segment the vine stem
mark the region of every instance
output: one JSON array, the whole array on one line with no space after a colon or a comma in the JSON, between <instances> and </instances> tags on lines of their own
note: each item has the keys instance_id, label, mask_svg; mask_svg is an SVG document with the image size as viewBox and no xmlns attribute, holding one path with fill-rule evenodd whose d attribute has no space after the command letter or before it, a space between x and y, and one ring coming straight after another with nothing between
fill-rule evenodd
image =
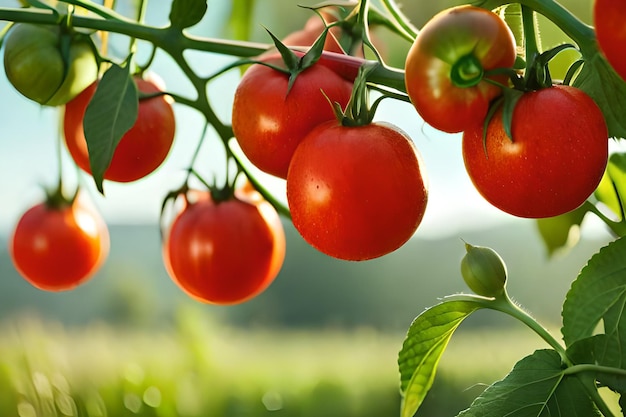
<instances>
[{"instance_id":1,"label":"vine stem","mask_svg":"<svg viewBox=\"0 0 626 417\"><path fill-rule=\"evenodd\" d=\"M462 294L450 296L449 299L464 301L470 301L474 303L478 303L484 308L502 312L516 319L524 324L532 330L538 335L560 355L564 363L569 367L574 365L567 356L564 346L546 329L534 318L527 312L518 305L513 302L509 296L505 288L501 294L495 298L488 298L470 294Z\"/></svg>"},{"instance_id":2,"label":"vine stem","mask_svg":"<svg viewBox=\"0 0 626 417\"><path fill-rule=\"evenodd\" d=\"M598 49L595 40L595 33L593 28L583 22L563 6L554 0L518 0L517 3L530 8L536 12L546 17L562 30L565 34L578 44L582 55L588 58L598 53ZM476 5L488 9L495 9L510 3L508 0L481 0L473 2Z\"/></svg>"},{"instance_id":3,"label":"vine stem","mask_svg":"<svg viewBox=\"0 0 626 417\"><path fill-rule=\"evenodd\" d=\"M396 0L382 0L382 3L392 16L399 25L402 30L406 33L407 40L414 41L418 34L418 29L413 26L409 19L404 15L395 1Z\"/></svg>"}]
</instances>

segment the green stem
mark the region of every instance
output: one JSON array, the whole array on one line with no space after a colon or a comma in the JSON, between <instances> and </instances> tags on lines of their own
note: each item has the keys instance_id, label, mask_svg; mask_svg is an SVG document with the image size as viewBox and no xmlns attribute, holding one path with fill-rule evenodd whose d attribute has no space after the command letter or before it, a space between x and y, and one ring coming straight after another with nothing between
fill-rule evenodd
<instances>
[{"instance_id":1,"label":"green stem","mask_svg":"<svg viewBox=\"0 0 626 417\"><path fill-rule=\"evenodd\" d=\"M569 37L578 44L583 56L588 57L597 54L597 46L595 42L595 33L593 27L586 24L579 19L563 6L554 0L518 0L517 3L528 7L547 18L557 26ZM473 2L478 6L489 9L493 9L511 3L507 0L481 0Z\"/></svg>"},{"instance_id":2,"label":"green stem","mask_svg":"<svg viewBox=\"0 0 626 417\"><path fill-rule=\"evenodd\" d=\"M404 32L408 35L407 40L414 41L418 34L418 30L402 12L395 1L396 0L382 0L383 4L387 10L391 15L402 30Z\"/></svg>"},{"instance_id":3,"label":"green stem","mask_svg":"<svg viewBox=\"0 0 626 417\"><path fill-rule=\"evenodd\" d=\"M98 15L106 19L109 19L121 21L126 21L127 19L123 16L104 6L94 3L90 1L76 0L63 0L64 3L70 4L81 7Z\"/></svg>"},{"instance_id":4,"label":"green stem","mask_svg":"<svg viewBox=\"0 0 626 417\"><path fill-rule=\"evenodd\" d=\"M470 301L474 303L478 303L484 308L502 312L516 319L524 324L532 330L538 335L560 355L564 363L568 366L572 366L572 363L567 356L565 349L562 344L557 341L549 332L530 315L519 306L512 301L505 289L502 294L495 298L487 298L471 294L461 294L448 297L451 299L462 301Z\"/></svg>"},{"instance_id":5,"label":"green stem","mask_svg":"<svg viewBox=\"0 0 626 417\"><path fill-rule=\"evenodd\" d=\"M606 224L609 229L617 236L626 236L626 224L624 218L622 218L622 221L618 222L612 220L602 213L594 204L589 201L585 201L583 207L588 211L592 213L598 217L602 221Z\"/></svg>"},{"instance_id":6,"label":"green stem","mask_svg":"<svg viewBox=\"0 0 626 417\"><path fill-rule=\"evenodd\" d=\"M536 20L534 11L527 6L522 5L521 8L522 20L524 37L525 41L524 45L525 51L525 58L527 65L531 65L539 54L539 49L536 28Z\"/></svg>"},{"instance_id":7,"label":"green stem","mask_svg":"<svg viewBox=\"0 0 626 417\"><path fill-rule=\"evenodd\" d=\"M626 369L617 368L605 366L590 364L581 364L577 365L574 365L564 370L564 374L569 375L569 374L588 373L600 373L609 375L613 375L621 377L626 377Z\"/></svg>"}]
</instances>

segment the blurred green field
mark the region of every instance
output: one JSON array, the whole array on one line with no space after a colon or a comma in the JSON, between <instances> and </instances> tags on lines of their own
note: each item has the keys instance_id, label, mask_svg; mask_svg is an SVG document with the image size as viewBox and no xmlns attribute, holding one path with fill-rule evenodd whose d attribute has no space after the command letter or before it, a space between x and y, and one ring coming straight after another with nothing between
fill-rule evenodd
<instances>
[{"instance_id":1,"label":"blurred green field","mask_svg":"<svg viewBox=\"0 0 626 417\"><path fill-rule=\"evenodd\" d=\"M332 330L277 330L236 328L218 324L196 309L181 310L175 325L156 329L121 328L102 323L79 327L70 327L31 316L5 320L0 326L0 415L8 417L65 416L178 416L229 417L246 416L351 417L398 416L400 403L396 357L404 334L386 334L367 328L348 331ZM517 359L543 345L524 329L500 330L493 333L484 328L458 332L445 355L434 387L418 416L440 417L453 416L467 405L487 384L503 376Z\"/></svg>"}]
</instances>

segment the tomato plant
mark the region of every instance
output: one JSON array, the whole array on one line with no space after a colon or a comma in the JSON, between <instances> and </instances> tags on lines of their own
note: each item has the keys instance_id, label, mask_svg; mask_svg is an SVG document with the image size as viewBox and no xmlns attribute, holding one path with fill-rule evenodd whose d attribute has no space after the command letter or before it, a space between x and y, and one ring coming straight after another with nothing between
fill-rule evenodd
<instances>
[{"instance_id":1,"label":"tomato plant","mask_svg":"<svg viewBox=\"0 0 626 417\"><path fill-rule=\"evenodd\" d=\"M593 193L602 178L608 158L608 133L602 112L589 96L577 88L566 86L557 86L523 94L513 112L511 125L512 139L505 133L501 109L490 122L483 142L483 125L477 124L463 133L463 155L468 174L478 190L490 203L504 211L516 216L534 218L553 217L576 209Z\"/></svg>"},{"instance_id":2,"label":"tomato plant","mask_svg":"<svg viewBox=\"0 0 626 417\"><path fill-rule=\"evenodd\" d=\"M110 164L104 174L104 178L111 181L124 182L131 182L142 178L153 172L163 163L170 151L174 140L176 124L171 99L163 95L158 95L164 91L164 85L161 79L154 74L149 74L146 78L137 75L134 79L141 94L147 97L140 99L137 119L133 126L124 134L114 153ZM83 117L98 85L94 83L66 105L64 115L64 135L67 148L77 165L86 172L91 173L89 151L84 132Z\"/></svg>"},{"instance_id":3,"label":"tomato plant","mask_svg":"<svg viewBox=\"0 0 626 417\"><path fill-rule=\"evenodd\" d=\"M163 256L166 269L176 284L194 299L207 303L224 305L241 303L261 294L274 280L282 266L285 255L285 238L282 224L275 210L257 191L242 190L235 193L235 196L222 201L215 200L208 192L200 195L195 202L188 202L174 220L166 234L163 246Z\"/></svg>"},{"instance_id":4,"label":"tomato plant","mask_svg":"<svg viewBox=\"0 0 626 417\"><path fill-rule=\"evenodd\" d=\"M483 120L487 113L491 100L501 94L501 88L493 82L507 85L507 74L491 75L486 73L491 70L509 68L513 66L516 56L515 41L511 30L499 16L488 10L470 6L461 6L445 10L436 15L424 25L408 53L405 66L407 92L413 104L426 123L445 132L460 132L469 126Z\"/></svg>"},{"instance_id":5,"label":"tomato plant","mask_svg":"<svg viewBox=\"0 0 626 417\"><path fill-rule=\"evenodd\" d=\"M235 93L232 115L232 126L234 134L243 151L253 164L263 171L281 178L286 178L290 160L297 146L308 132L321 123L335 118L330 102L337 102L345 106L351 94L351 84L323 65L314 65L298 75L289 91L289 75L261 64L256 64L248 69L241 80ZM275 57L267 60L276 65L281 65L281 58Z\"/></svg>"},{"instance_id":6,"label":"tomato plant","mask_svg":"<svg viewBox=\"0 0 626 417\"><path fill-rule=\"evenodd\" d=\"M98 68L91 44L86 35L75 33L67 33L63 34L58 26L46 26L30 24L16 24L10 30L4 46L4 66L7 77L13 86L24 96L41 104L53 106L63 105L75 97L97 78ZM62 45L64 41L68 42L68 51L64 51Z\"/></svg>"},{"instance_id":7,"label":"tomato plant","mask_svg":"<svg viewBox=\"0 0 626 417\"><path fill-rule=\"evenodd\" d=\"M289 168L287 179L287 198L294 225L307 242L322 252L337 258L349 260L365 260L382 256L398 248L412 236L420 223L425 212L428 196L425 175L420 156L412 141L397 127L382 123L375 123L362 126L342 126L336 120L320 125L310 132L296 150Z\"/></svg>"},{"instance_id":8,"label":"tomato plant","mask_svg":"<svg viewBox=\"0 0 626 417\"><path fill-rule=\"evenodd\" d=\"M9 245L10 253L15 267L28 282L40 289L50 291L62 291L72 289L88 280L103 264L109 253L109 236L107 227L100 215L80 197L73 202L63 203L59 206L46 202L37 204L26 211L19 220L12 234Z\"/></svg>"},{"instance_id":9,"label":"tomato plant","mask_svg":"<svg viewBox=\"0 0 626 417\"><path fill-rule=\"evenodd\" d=\"M623 79L626 79L626 57L623 52L626 41L626 29L623 23L626 18L626 6L625 2L606 0L594 0L593 19L596 31L597 39L600 48L612 66Z\"/></svg>"},{"instance_id":10,"label":"tomato plant","mask_svg":"<svg viewBox=\"0 0 626 417\"><path fill-rule=\"evenodd\" d=\"M437 366L455 329L472 313L483 308L512 316L537 334L548 346L521 359L506 377L490 386L459 416L614 416L599 386L624 396L625 359L621 353L626 342L623 289L626 285L626 153L616 147L609 153L608 138L626 138L626 88L621 53L623 6L602 0L594 2L595 29L554 0L481 0L441 11L418 29L393 0L340 1L321 4L309 21L282 42L269 33L274 44L204 37L189 34L211 8L206 0L172 0L167 24L144 23L147 0L138 1L136 19L121 15L113 1L22 1L23 8L0 7L0 20L13 23L0 29L8 78L21 93L43 104L65 104L64 127L66 146L78 166L91 174L100 193L103 179L128 182L153 172L169 154L175 127L171 101L199 112L205 124L180 188L166 195L162 209L170 199L184 203L163 236L162 258L173 280L191 297L202 302L229 305L250 300L268 287L279 272L285 256L285 238L278 212L290 221L307 242L329 256L353 261L381 257L402 246L419 229L429 196L424 168L416 143L397 127L374 117L381 100L390 99L412 111L411 103L425 122L441 132L463 133L460 143L466 171L481 194L496 207L518 217L538 218L540 237L550 252L571 247L574 233L591 214L605 224L615 240L597 252L574 280L562 306L562 340L558 340L507 295L507 267L494 249L467 244L460 272L474 294L455 294L419 314L410 326L398 357L403 417L413 416L434 382ZM92 273L106 247L102 233L99 250L84 243L78 202L40 205L25 213L10 244L17 269L43 289L65 289ZM147 73L154 61L166 59L188 86L164 93L162 85L132 75ZM229 70L243 75L233 94L232 117L222 117L223 103L213 88ZM234 2L232 25L238 39L245 38L256 9ZM550 21L567 42L547 49L537 25L537 14ZM211 73L196 67L197 52L234 57ZM226 162L221 174L205 162L201 146L213 146L215 137ZM552 59L566 49L575 57L561 80L551 79ZM247 162L286 181L286 205L280 197L284 190L266 187ZM53 248L42 241L65 238L62 248L45 260L33 261L42 249ZM197 173L208 169L215 178L225 174L225 185L220 190ZM17 238L34 217L43 221L29 230L31 240ZM206 186L202 191L189 190L192 176ZM373 42L371 28L383 27L385 36ZM107 39L128 38L128 50ZM464 203L455 195L451 204L463 211ZM236 180L247 179L245 187L232 191ZM96 83L98 63L102 71Z\"/></svg>"}]
</instances>

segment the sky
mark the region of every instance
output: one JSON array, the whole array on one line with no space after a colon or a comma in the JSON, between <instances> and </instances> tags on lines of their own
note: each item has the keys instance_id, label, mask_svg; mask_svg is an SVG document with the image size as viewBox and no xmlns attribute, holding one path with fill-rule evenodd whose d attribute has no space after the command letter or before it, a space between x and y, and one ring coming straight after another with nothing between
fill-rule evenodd
<instances>
[{"instance_id":1,"label":"sky","mask_svg":"<svg viewBox=\"0 0 626 417\"><path fill-rule=\"evenodd\" d=\"M0 172L0 231L6 232L12 228L22 212L43 198L42 186L53 186L57 180L58 165L56 149L59 138L61 113L58 109L42 107L26 99L14 90L7 80L4 71L0 71L0 121L1 129ZM428 237L518 220L505 214L487 204L474 189L464 169L461 153L461 134L445 134L425 125L411 104L385 99L377 112L376 118L397 125L413 139L424 160L429 186L429 203L417 236ZM198 111L176 104L175 109L177 128L174 145L168 158L158 171L139 181L127 184L105 183L105 197L98 194L90 178L77 172L63 147L64 180L71 186L80 181L83 190L89 193L108 223L157 223L162 200L167 192L180 186L203 127L203 121ZM224 121L229 121L233 95L239 78L238 72L233 71L220 78L209 90L215 110ZM214 136L208 138L202 149L196 168L209 177L213 171L219 175L223 170L224 158L221 142ZM184 93L189 90L173 62L163 54L158 54L151 69L161 76L170 90ZM208 74L229 62L229 58L210 54L193 54L193 65ZM284 181L259 174L278 197L284 200ZM167 14L162 11L150 10L147 21L157 25L166 23ZM212 9L212 17L219 20L226 11ZM14 2L0 0L0 6L14 5ZM206 36L217 35L207 31Z\"/></svg>"}]
</instances>

